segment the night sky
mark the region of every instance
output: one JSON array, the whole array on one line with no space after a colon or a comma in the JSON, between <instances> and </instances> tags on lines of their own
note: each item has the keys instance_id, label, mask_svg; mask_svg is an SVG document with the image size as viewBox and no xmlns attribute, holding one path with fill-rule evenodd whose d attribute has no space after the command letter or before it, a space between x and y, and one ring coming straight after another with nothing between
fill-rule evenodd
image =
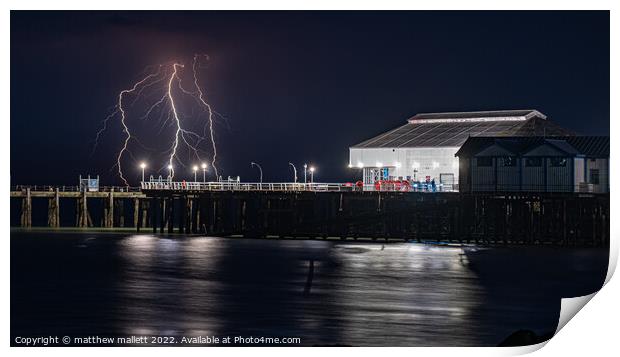
<instances>
[{"instance_id":1,"label":"night sky","mask_svg":"<svg viewBox=\"0 0 620 357\"><path fill-rule=\"evenodd\" d=\"M119 91L129 87L144 74L146 66L174 60L190 63L195 53L207 53L211 59L202 79L208 100L228 120L218 119L216 125L219 165L224 176L240 175L243 181L257 181L257 171L249 167L252 160L263 165L265 181L291 181L292 176L288 161L296 163L299 171L304 161L317 165L316 181L328 182L351 180L359 173L347 169L349 146L405 123L406 118L420 112L431 112L536 108L561 125L585 135L609 135L610 108L609 12L269 12L11 12L11 178L12 184L77 184L78 174L101 175L103 185L117 185L121 183L112 166L123 137L118 120L112 121L97 150L91 155L94 137L103 120L115 104ZM137 184L140 174L136 161L128 157L124 167L131 184ZM132 151L137 160L144 158L156 169L164 166L137 146ZM150 141L169 142L171 134L158 134L154 128ZM191 178L189 170L177 168L178 178Z\"/></svg>"}]
</instances>

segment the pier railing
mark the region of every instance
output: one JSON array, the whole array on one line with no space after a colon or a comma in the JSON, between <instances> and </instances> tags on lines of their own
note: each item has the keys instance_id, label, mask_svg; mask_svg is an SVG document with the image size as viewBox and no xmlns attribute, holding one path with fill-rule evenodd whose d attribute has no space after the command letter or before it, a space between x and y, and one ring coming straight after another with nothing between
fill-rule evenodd
<instances>
[{"instance_id":1,"label":"pier railing","mask_svg":"<svg viewBox=\"0 0 620 357\"><path fill-rule=\"evenodd\" d=\"M49 185L16 185L11 187L11 191L23 191L29 188L31 192L51 192L56 191L57 188L59 192L80 192L81 190L80 186L71 186ZM141 187L120 186L101 186L95 191L100 192L141 192Z\"/></svg>"},{"instance_id":2,"label":"pier railing","mask_svg":"<svg viewBox=\"0 0 620 357\"><path fill-rule=\"evenodd\" d=\"M340 183L256 183L234 182L169 182L165 181L161 182L157 181L151 182L141 182L141 190L161 190L184 191L333 191L337 192L344 191L353 191L355 187Z\"/></svg>"},{"instance_id":3,"label":"pier railing","mask_svg":"<svg viewBox=\"0 0 620 357\"><path fill-rule=\"evenodd\" d=\"M370 191L392 192L396 191L409 192L457 192L452 188L448 189L444 187L438 187L432 190L430 187L404 186L385 184L379 186L372 184L365 184L361 187L351 183L293 183L289 182L283 183L250 183L230 181L214 182L185 182L155 181L142 182L139 187L119 186L102 186L95 190L90 189L88 192L115 192L138 193L144 190L196 191L272 191L276 192L287 191L337 192ZM24 192L28 190L31 192L57 192L75 193L82 192L80 186L29 185L16 185L11 187L11 192Z\"/></svg>"},{"instance_id":4,"label":"pier railing","mask_svg":"<svg viewBox=\"0 0 620 357\"><path fill-rule=\"evenodd\" d=\"M283 183L250 183L230 181L216 182L182 182L160 181L146 181L141 183L141 190L170 191L279 191L301 191L324 192L380 191L391 192L397 191L408 192L435 192L439 191L448 192L453 192L456 190L439 187L435 189L427 188L422 188L407 186L383 185L378 186L371 184L367 184L362 186L358 186L352 183L293 183L289 182Z\"/></svg>"}]
</instances>

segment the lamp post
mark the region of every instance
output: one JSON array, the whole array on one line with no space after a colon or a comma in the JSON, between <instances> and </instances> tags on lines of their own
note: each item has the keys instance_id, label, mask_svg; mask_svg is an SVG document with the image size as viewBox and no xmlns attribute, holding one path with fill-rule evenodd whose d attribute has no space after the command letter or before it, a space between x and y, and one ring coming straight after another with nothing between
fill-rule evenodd
<instances>
[{"instance_id":1,"label":"lamp post","mask_svg":"<svg viewBox=\"0 0 620 357\"><path fill-rule=\"evenodd\" d=\"M307 182L307 170L308 166L305 162L303 166L304 168L304 184L308 183Z\"/></svg>"},{"instance_id":2,"label":"lamp post","mask_svg":"<svg viewBox=\"0 0 620 357\"><path fill-rule=\"evenodd\" d=\"M142 162L140 163L140 167L142 171L142 182L146 181L145 180L145 173L146 163Z\"/></svg>"},{"instance_id":3,"label":"lamp post","mask_svg":"<svg viewBox=\"0 0 620 357\"><path fill-rule=\"evenodd\" d=\"M194 182L197 182L197 176L198 166L196 165L194 165L192 169L193 169L194 177Z\"/></svg>"},{"instance_id":4,"label":"lamp post","mask_svg":"<svg viewBox=\"0 0 620 357\"><path fill-rule=\"evenodd\" d=\"M313 176L315 169L314 167L310 167L309 171L310 169L311 179L311 185L313 182Z\"/></svg>"},{"instance_id":5,"label":"lamp post","mask_svg":"<svg viewBox=\"0 0 620 357\"><path fill-rule=\"evenodd\" d=\"M206 175L207 165L206 163L202 163L201 168L202 166L203 174L203 183L207 182L206 181Z\"/></svg>"},{"instance_id":6,"label":"lamp post","mask_svg":"<svg viewBox=\"0 0 620 357\"><path fill-rule=\"evenodd\" d=\"M294 183L297 183L297 173L295 165L289 162L289 165L293 167L294 173Z\"/></svg>"},{"instance_id":7,"label":"lamp post","mask_svg":"<svg viewBox=\"0 0 620 357\"><path fill-rule=\"evenodd\" d=\"M262 185L263 179L263 173L262 169L260 165L254 162L251 162L251 167L254 166L255 166L259 169L260 175L260 182Z\"/></svg>"}]
</instances>

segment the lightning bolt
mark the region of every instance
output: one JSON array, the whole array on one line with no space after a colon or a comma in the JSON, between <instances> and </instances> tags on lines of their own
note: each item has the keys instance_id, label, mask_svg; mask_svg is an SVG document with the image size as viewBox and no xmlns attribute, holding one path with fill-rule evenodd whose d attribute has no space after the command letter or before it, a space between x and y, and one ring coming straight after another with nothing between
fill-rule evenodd
<instances>
[{"instance_id":1,"label":"lightning bolt","mask_svg":"<svg viewBox=\"0 0 620 357\"><path fill-rule=\"evenodd\" d=\"M179 142L179 136L182 130L180 121L172 93L172 83L176 77L179 82L180 80L177 74L177 67L185 67L181 64L175 63L173 65L173 71L168 82L168 89L167 93L170 103L171 108L176 125L175 138L173 143L172 150L169 160L170 173L171 179L174 177L174 169L173 162L175 157Z\"/></svg>"},{"instance_id":2,"label":"lightning bolt","mask_svg":"<svg viewBox=\"0 0 620 357\"><path fill-rule=\"evenodd\" d=\"M119 111L117 107L118 106L114 106L113 110L102 122L102 127L97 131L96 136L94 140L94 143L93 148L91 152L91 157L95 152L99 143L99 140L101 136L107 129L108 121L117 115Z\"/></svg>"},{"instance_id":3,"label":"lightning bolt","mask_svg":"<svg viewBox=\"0 0 620 357\"><path fill-rule=\"evenodd\" d=\"M131 134L128 127L126 123L126 112L123 106L123 95L135 92L138 87L152 78L158 76L159 70L156 72L148 75L141 80L135 83L131 89L126 89L121 91L118 96L117 108L120 113L121 117L121 124L123 128L123 131L126 135L123 145L117 156L117 166L119 177L122 179L126 186L129 186L128 182L123 174L121 162L124 152L127 151L128 144L131 138Z\"/></svg>"},{"instance_id":4,"label":"lightning bolt","mask_svg":"<svg viewBox=\"0 0 620 357\"><path fill-rule=\"evenodd\" d=\"M213 168L216 177L218 177L218 173L216 165L217 151L216 145L214 137L213 124L213 111L209 103L204 99L204 95L199 85L196 67L197 63L198 55L195 55L193 60L192 71L193 69L194 82L196 89L198 93L198 97L201 103L207 108L208 114L208 118L209 132L212 146L213 154L211 165Z\"/></svg>"},{"instance_id":5,"label":"lightning bolt","mask_svg":"<svg viewBox=\"0 0 620 357\"><path fill-rule=\"evenodd\" d=\"M139 116L140 120L149 121L155 118L157 131L157 136L168 130L174 131L173 139L168 149L162 152L167 158L171 179L175 176L174 164L179 164L184 167L181 150L186 147L189 159L195 158L202 162L200 158L202 154L208 155L207 151L203 151L200 145L209 139L213 153L211 165L217 178L219 173L216 166L217 154L216 142L214 136L214 116L220 116L206 100L198 79L198 71L200 67L200 55L195 55L192 64L193 84L195 88L190 91L183 88L183 72L185 65L181 62L177 61L159 65L156 71L149 74L133 84L130 88L122 90L118 95L116 104L109 115L103 121L102 126L98 131L95 139L94 152L101 136L108 128L110 120L118 117L124 137L121 147L116 156L116 167L119 177L125 185L129 185L122 168L125 155L129 155L132 160L136 160L130 149L134 142L142 148L148 151L155 151L155 149L144 145L133 132L127 120L129 114L128 110L138 103L150 103L144 109L143 115ZM208 114L208 120L202 122L202 135L192 131L197 122L193 121L183 122L194 117L201 118L201 113L194 114L195 107L191 107L191 111L180 110L185 103L179 100L178 94L188 95L196 101L196 105ZM155 116L154 112L158 113L158 120Z\"/></svg>"}]
</instances>

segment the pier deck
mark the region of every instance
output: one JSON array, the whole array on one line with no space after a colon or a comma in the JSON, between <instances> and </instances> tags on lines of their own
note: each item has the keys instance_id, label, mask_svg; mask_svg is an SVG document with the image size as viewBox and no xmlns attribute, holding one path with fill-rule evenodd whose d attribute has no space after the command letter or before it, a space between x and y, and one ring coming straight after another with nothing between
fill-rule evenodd
<instances>
[{"instance_id":1,"label":"pier deck","mask_svg":"<svg viewBox=\"0 0 620 357\"><path fill-rule=\"evenodd\" d=\"M354 239L358 238L490 243L529 244L609 245L609 194L545 193L528 193L518 192L465 194L456 192L361 191L353 187L340 184L323 184L267 183L261 184L229 183L148 182L137 188L116 187L104 188L97 192L81 192L75 188L22 186L11 189L11 197L20 200L20 226L32 228L32 200L42 199L48 201L48 227L60 227L60 198L73 199L77 202L75 227L133 227L138 231L149 228L154 233L177 233L215 235L219 236L238 235L257 238L266 236L313 238L338 237L342 239ZM100 221L92 220L88 202L94 198L104 202Z\"/></svg>"}]
</instances>

